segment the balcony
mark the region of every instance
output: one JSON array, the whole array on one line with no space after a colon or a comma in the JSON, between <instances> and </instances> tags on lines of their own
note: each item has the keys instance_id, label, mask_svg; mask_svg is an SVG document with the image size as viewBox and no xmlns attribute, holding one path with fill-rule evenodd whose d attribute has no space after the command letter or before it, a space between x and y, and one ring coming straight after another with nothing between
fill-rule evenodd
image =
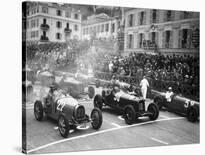
<instances>
[{"instance_id":1,"label":"balcony","mask_svg":"<svg viewBox=\"0 0 205 155\"><path fill-rule=\"evenodd\" d=\"M43 36L43 34L40 38L40 41L45 42L49 41L48 37L47 36Z\"/></svg>"},{"instance_id":2,"label":"balcony","mask_svg":"<svg viewBox=\"0 0 205 155\"><path fill-rule=\"evenodd\" d=\"M71 33L73 31L67 27L64 29L65 34L66 33Z\"/></svg>"},{"instance_id":3,"label":"balcony","mask_svg":"<svg viewBox=\"0 0 205 155\"><path fill-rule=\"evenodd\" d=\"M49 29L49 25L47 24L41 24L41 26L40 26L42 30L48 30Z\"/></svg>"}]
</instances>

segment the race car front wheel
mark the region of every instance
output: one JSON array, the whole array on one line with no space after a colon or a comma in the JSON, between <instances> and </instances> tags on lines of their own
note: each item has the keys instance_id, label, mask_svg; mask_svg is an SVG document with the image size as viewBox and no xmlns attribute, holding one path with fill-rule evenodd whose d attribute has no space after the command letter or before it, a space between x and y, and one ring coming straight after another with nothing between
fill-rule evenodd
<instances>
[{"instance_id":1,"label":"race car front wheel","mask_svg":"<svg viewBox=\"0 0 205 155\"><path fill-rule=\"evenodd\" d=\"M95 128L96 130L100 128L102 124L102 111L101 113L100 109L96 108L94 108L91 113L91 121L92 119L91 124L94 130Z\"/></svg>"},{"instance_id":2,"label":"race car front wheel","mask_svg":"<svg viewBox=\"0 0 205 155\"><path fill-rule=\"evenodd\" d=\"M135 118L135 110L133 106L131 105L127 105L129 106L126 106L124 110L124 114L125 122L129 125L133 124L135 120L136 116Z\"/></svg>"},{"instance_id":3,"label":"race car front wheel","mask_svg":"<svg viewBox=\"0 0 205 155\"><path fill-rule=\"evenodd\" d=\"M60 115L58 121L58 128L60 133L62 137L67 138L69 133L70 127L68 122L64 116L62 115Z\"/></svg>"},{"instance_id":4,"label":"race car front wheel","mask_svg":"<svg viewBox=\"0 0 205 155\"><path fill-rule=\"evenodd\" d=\"M43 118L43 106L41 102L42 101L36 101L34 105L34 113L36 120L41 121Z\"/></svg>"},{"instance_id":5,"label":"race car front wheel","mask_svg":"<svg viewBox=\"0 0 205 155\"><path fill-rule=\"evenodd\" d=\"M148 116L150 117L149 118L152 120L156 120L158 118L159 114L159 109L157 105L153 103L151 103L148 107L148 111L152 114Z\"/></svg>"}]
</instances>

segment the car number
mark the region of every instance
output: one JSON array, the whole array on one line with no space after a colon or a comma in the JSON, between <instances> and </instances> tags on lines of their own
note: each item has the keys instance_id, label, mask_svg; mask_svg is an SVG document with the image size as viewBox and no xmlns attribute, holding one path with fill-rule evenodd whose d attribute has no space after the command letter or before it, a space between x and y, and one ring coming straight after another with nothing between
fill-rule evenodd
<instances>
[{"instance_id":1,"label":"car number","mask_svg":"<svg viewBox=\"0 0 205 155\"><path fill-rule=\"evenodd\" d=\"M57 102L58 106L57 104L57 110L62 111L65 105L65 102L59 101Z\"/></svg>"}]
</instances>

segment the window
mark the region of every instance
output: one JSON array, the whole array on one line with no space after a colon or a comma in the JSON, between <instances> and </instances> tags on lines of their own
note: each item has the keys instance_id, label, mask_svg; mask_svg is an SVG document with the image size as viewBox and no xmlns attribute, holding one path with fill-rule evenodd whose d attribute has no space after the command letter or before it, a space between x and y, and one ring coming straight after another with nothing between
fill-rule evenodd
<instances>
[{"instance_id":1,"label":"window","mask_svg":"<svg viewBox=\"0 0 205 155\"><path fill-rule=\"evenodd\" d=\"M56 39L60 40L61 38L61 34L60 33L56 33Z\"/></svg>"},{"instance_id":2,"label":"window","mask_svg":"<svg viewBox=\"0 0 205 155\"><path fill-rule=\"evenodd\" d=\"M38 37L39 33L40 32L36 31L36 35L34 36Z\"/></svg>"},{"instance_id":3,"label":"window","mask_svg":"<svg viewBox=\"0 0 205 155\"><path fill-rule=\"evenodd\" d=\"M165 39L165 48L169 48L170 47L169 43L170 45L170 38L171 34L170 31L165 31L166 38Z\"/></svg>"},{"instance_id":4,"label":"window","mask_svg":"<svg viewBox=\"0 0 205 155\"><path fill-rule=\"evenodd\" d=\"M182 48L187 48L187 43L188 33L188 29L183 29L182 32Z\"/></svg>"},{"instance_id":5,"label":"window","mask_svg":"<svg viewBox=\"0 0 205 155\"><path fill-rule=\"evenodd\" d=\"M43 19L43 24L46 24L46 18Z\"/></svg>"},{"instance_id":6,"label":"window","mask_svg":"<svg viewBox=\"0 0 205 155\"><path fill-rule=\"evenodd\" d=\"M71 17L70 11L69 13L68 10L65 14L66 17L69 18Z\"/></svg>"},{"instance_id":7,"label":"window","mask_svg":"<svg viewBox=\"0 0 205 155\"><path fill-rule=\"evenodd\" d=\"M97 27L97 31L99 34L100 30L100 25L98 25Z\"/></svg>"},{"instance_id":8,"label":"window","mask_svg":"<svg viewBox=\"0 0 205 155\"><path fill-rule=\"evenodd\" d=\"M104 24L102 24L101 27L101 32L104 32Z\"/></svg>"},{"instance_id":9,"label":"window","mask_svg":"<svg viewBox=\"0 0 205 155\"><path fill-rule=\"evenodd\" d=\"M46 7L42 7L42 13L44 13L48 14L48 8Z\"/></svg>"},{"instance_id":10,"label":"window","mask_svg":"<svg viewBox=\"0 0 205 155\"><path fill-rule=\"evenodd\" d=\"M78 19L79 17L77 13L74 14L74 19Z\"/></svg>"},{"instance_id":11,"label":"window","mask_svg":"<svg viewBox=\"0 0 205 155\"><path fill-rule=\"evenodd\" d=\"M78 31L78 25L74 25L74 30L77 31Z\"/></svg>"},{"instance_id":12,"label":"window","mask_svg":"<svg viewBox=\"0 0 205 155\"><path fill-rule=\"evenodd\" d=\"M62 16L62 11L60 10L56 10L57 17L58 16Z\"/></svg>"},{"instance_id":13,"label":"window","mask_svg":"<svg viewBox=\"0 0 205 155\"><path fill-rule=\"evenodd\" d=\"M43 31L43 35L45 38L46 34L46 31Z\"/></svg>"},{"instance_id":14,"label":"window","mask_svg":"<svg viewBox=\"0 0 205 155\"><path fill-rule=\"evenodd\" d=\"M106 32L110 31L109 30L109 24L107 22L106 27Z\"/></svg>"},{"instance_id":15,"label":"window","mask_svg":"<svg viewBox=\"0 0 205 155\"><path fill-rule=\"evenodd\" d=\"M36 25L38 28L39 24L39 19L37 19L36 21Z\"/></svg>"},{"instance_id":16,"label":"window","mask_svg":"<svg viewBox=\"0 0 205 155\"><path fill-rule=\"evenodd\" d=\"M133 48L133 35L131 34L129 35L128 36L128 48Z\"/></svg>"},{"instance_id":17,"label":"window","mask_svg":"<svg viewBox=\"0 0 205 155\"><path fill-rule=\"evenodd\" d=\"M139 36L139 48L142 48L143 42L143 33L140 33Z\"/></svg>"},{"instance_id":18,"label":"window","mask_svg":"<svg viewBox=\"0 0 205 155\"><path fill-rule=\"evenodd\" d=\"M190 12L186 11L184 11L183 14L183 18L185 19L189 18L190 14Z\"/></svg>"},{"instance_id":19,"label":"window","mask_svg":"<svg viewBox=\"0 0 205 155\"><path fill-rule=\"evenodd\" d=\"M151 35L151 41L154 42L155 42L156 36L156 32L152 32Z\"/></svg>"},{"instance_id":20,"label":"window","mask_svg":"<svg viewBox=\"0 0 205 155\"><path fill-rule=\"evenodd\" d=\"M167 16L167 21L171 21L171 13L173 13L169 10L168 12L167 10L166 18Z\"/></svg>"},{"instance_id":21,"label":"window","mask_svg":"<svg viewBox=\"0 0 205 155\"><path fill-rule=\"evenodd\" d=\"M131 27L133 26L133 14L130 14L128 20L129 18L129 21L128 26Z\"/></svg>"},{"instance_id":22,"label":"window","mask_svg":"<svg viewBox=\"0 0 205 155\"><path fill-rule=\"evenodd\" d=\"M112 32L115 32L115 24L113 22L112 27Z\"/></svg>"},{"instance_id":23,"label":"window","mask_svg":"<svg viewBox=\"0 0 205 155\"><path fill-rule=\"evenodd\" d=\"M57 28L61 28L62 26L62 24L59 20L57 23L56 21L56 26Z\"/></svg>"},{"instance_id":24,"label":"window","mask_svg":"<svg viewBox=\"0 0 205 155\"><path fill-rule=\"evenodd\" d=\"M37 9L36 11L38 14L39 10L39 6L37 6Z\"/></svg>"},{"instance_id":25,"label":"window","mask_svg":"<svg viewBox=\"0 0 205 155\"><path fill-rule=\"evenodd\" d=\"M157 11L155 8L152 13L152 23L156 23L156 19Z\"/></svg>"},{"instance_id":26,"label":"window","mask_svg":"<svg viewBox=\"0 0 205 155\"><path fill-rule=\"evenodd\" d=\"M66 28L70 29L69 28L69 23L66 23Z\"/></svg>"},{"instance_id":27,"label":"window","mask_svg":"<svg viewBox=\"0 0 205 155\"><path fill-rule=\"evenodd\" d=\"M140 25L143 25L144 19L144 12L140 12Z\"/></svg>"}]
</instances>

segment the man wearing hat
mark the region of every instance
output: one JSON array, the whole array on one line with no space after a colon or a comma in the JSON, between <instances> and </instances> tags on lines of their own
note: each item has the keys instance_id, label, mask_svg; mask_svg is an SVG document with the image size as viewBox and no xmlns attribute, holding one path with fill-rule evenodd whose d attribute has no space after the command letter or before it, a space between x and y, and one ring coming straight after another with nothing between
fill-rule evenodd
<instances>
[{"instance_id":1,"label":"man wearing hat","mask_svg":"<svg viewBox=\"0 0 205 155\"><path fill-rule=\"evenodd\" d=\"M172 97L174 94L172 90L172 87L169 87L167 92L166 92L165 96L167 103L167 104L171 103Z\"/></svg>"}]
</instances>

